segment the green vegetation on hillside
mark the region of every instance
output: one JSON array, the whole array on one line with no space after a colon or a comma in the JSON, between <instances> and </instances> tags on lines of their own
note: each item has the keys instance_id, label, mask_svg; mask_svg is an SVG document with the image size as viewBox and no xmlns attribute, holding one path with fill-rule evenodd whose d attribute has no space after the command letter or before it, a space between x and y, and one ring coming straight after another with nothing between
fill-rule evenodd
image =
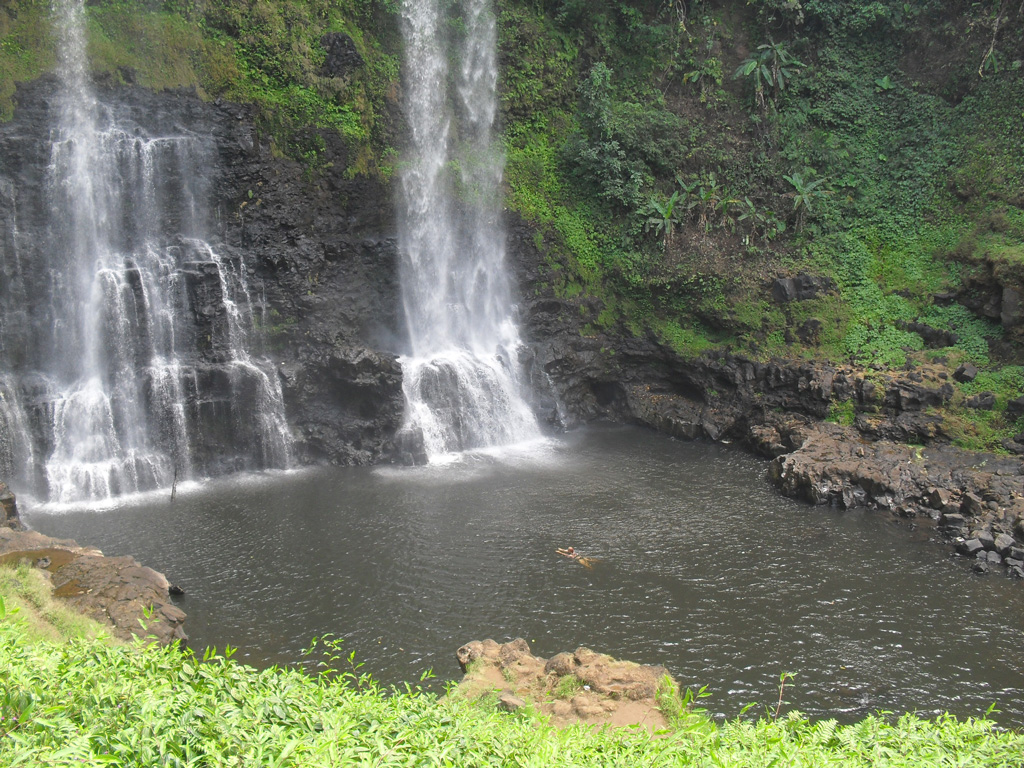
<instances>
[{"instance_id":1,"label":"green vegetation on hillside","mask_svg":"<svg viewBox=\"0 0 1024 768\"><path fill-rule=\"evenodd\" d=\"M537 242L548 259L551 285L567 300L581 300L585 333L641 333L649 328L684 356L726 346L755 357L813 357L876 367L901 367L939 357L993 367L1021 360L1021 345L971 299L1009 284L1024 288L1024 153L1024 15L995 0L970 3L839 2L835 0L520 2L499 2L510 203L541 230ZM803 273L832 278L838 288L813 300L779 304L770 297L773 278ZM985 426L991 415L962 413L981 432L963 442L996 449L1014 425ZM954 346L929 351L914 322L956 334ZM956 295L958 303L936 304L935 295Z\"/></svg>"},{"instance_id":2,"label":"green vegetation on hillside","mask_svg":"<svg viewBox=\"0 0 1024 768\"><path fill-rule=\"evenodd\" d=\"M389 106L397 91L398 63L394 4L363 0L102 0L87 3L89 54L94 71L118 82L135 83L155 89L194 88L203 98L221 98L257 105L259 122L280 152L316 167L325 144L323 131L339 132L352 152L347 173L381 173L385 154L392 139ZM0 119L12 117L15 82L31 79L55 68L56 51L48 0L13 0L0 10ZM362 62L341 76L328 76L322 69L327 53L321 42L329 32L348 35Z\"/></svg>"},{"instance_id":3,"label":"green vegetation on hillside","mask_svg":"<svg viewBox=\"0 0 1024 768\"><path fill-rule=\"evenodd\" d=\"M454 695L445 699L416 688L383 689L332 642L320 643L325 657L316 676L294 669L255 670L210 651L202 659L178 649L120 645L80 637L63 643L42 639L13 605L16 576L0 573L0 761L4 766L69 766L110 764L122 766L362 766L684 766L688 765L893 766L1019 766L1024 736L1000 730L990 721L873 716L853 725L839 727L833 719L814 723L795 713L716 725L679 698L663 702L675 726L653 739L647 732L552 728L527 712L499 712L491 698L472 704Z\"/></svg>"},{"instance_id":4,"label":"green vegetation on hillside","mask_svg":"<svg viewBox=\"0 0 1024 768\"><path fill-rule=\"evenodd\" d=\"M754 352L800 354L784 345L781 332L799 320L764 304L766 280L779 273L810 269L838 279L841 299L832 304L823 354L839 358L882 355L886 363L904 363L901 346L921 347L921 339L893 324L927 313L933 292L958 286L960 268L945 258L969 223L987 215L1008 222L1017 220L1024 159L1010 148L1022 145L1022 20L999 17L1001 36L991 34L1000 3L938 4L807 2L574 2L502 3L501 18L511 200L526 217L540 224L567 291L575 281L600 298L617 297L621 312L607 317L630 325L678 322L717 341L729 340ZM928 35L960 38L947 56L925 62ZM1006 227L999 247L1011 257L1020 251L1019 236ZM971 179L974 189L951 191L956 179ZM979 347L977 333L963 333L963 345ZM883 321L881 334L863 332Z\"/></svg>"}]
</instances>

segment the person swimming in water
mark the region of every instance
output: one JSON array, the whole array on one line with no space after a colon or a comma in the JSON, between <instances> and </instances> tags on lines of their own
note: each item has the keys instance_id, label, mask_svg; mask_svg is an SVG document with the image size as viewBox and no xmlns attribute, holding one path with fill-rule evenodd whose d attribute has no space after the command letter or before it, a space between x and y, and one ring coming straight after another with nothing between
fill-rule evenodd
<instances>
[{"instance_id":1,"label":"person swimming in water","mask_svg":"<svg viewBox=\"0 0 1024 768\"><path fill-rule=\"evenodd\" d=\"M555 549L557 553L567 557L571 560L581 565L589 570L592 569L595 563L599 562L599 559L581 555L573 546Z\"/></svg>"}]
</instances>

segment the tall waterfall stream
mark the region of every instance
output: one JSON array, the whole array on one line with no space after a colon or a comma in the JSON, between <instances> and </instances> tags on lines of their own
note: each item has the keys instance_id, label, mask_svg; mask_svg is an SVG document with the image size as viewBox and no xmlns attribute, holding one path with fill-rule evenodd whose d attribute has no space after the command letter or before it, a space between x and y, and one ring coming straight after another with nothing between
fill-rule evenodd
<instances>
[{"instance_id":1,"label":"tall waterfall stream","mask_svg":"<svg viewBox=\"0 0 1024 768\"><path fill-rule=\"evenodd\" d=\"M410 132L408 158L401 175L400 230L402 294L411 352L402 359L407 406L404 433L421 443L431 460L460 451L526 441L539 436L538 425L523 395L519 337L505 264L505 234L501 221L500 188L504 160L493 133L497 101L496 24L489 0L463 0L461 32L452 34L444 11L450 6L440 0L405 0L402 4L405 43L405 100ZM453 48L459 65L456 72L449 72L449 53Z\"/></svg>"}]
</instances>

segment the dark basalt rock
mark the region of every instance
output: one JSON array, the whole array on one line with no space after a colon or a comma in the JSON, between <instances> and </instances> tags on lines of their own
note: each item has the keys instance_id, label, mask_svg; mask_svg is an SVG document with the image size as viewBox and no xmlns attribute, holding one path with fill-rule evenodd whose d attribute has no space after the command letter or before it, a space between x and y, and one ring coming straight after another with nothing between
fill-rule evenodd
<instances>
[{"instance_id":1,"label":"dark basalt rock","mask_svg":"<svg viewBox=\"0 0 1024 768\"><path fill-rule=\"evenodd\" d=\"M1000 322L1004 328L1009 329L1019 326L1024 318L1024 302L1022 302L1022 292L1016 287L1008 285L1003 285L1002 298L1000 308Z\"/></svg>"},{"instance_id":2,"label":"dark basalt rock","mask_svg":"<svg viewBox=\"0 0 1024 768\"><path fill-rule=\"evenodd\" d=\"M989 551L994 549L995 545L995 538L991 532L983 530L975 533L975 539L981 543L985 550Z\"/></svg>"},{"instance_id":3,"label":"dark basalt rock","mask_svg":"<svg viewBox=\"0 0 1024 768\"><path fill-rule=\"evenodd\" d=\"M967 556L975 556L980 552L984 552L984 546L977 538L971 538L973 539L959 540L956 544L956 551L961 554Z\"/></svg>"},{"instance_id":4,"label":"dark basalt rock","mask_svg":"<svg viewBox=\"0 0 1024 768\"><path fill-rule=\"evenodd\" d=\"M971 518L979 517L982 513L984 508L982 500L979 496L973 493L968 492L963 494L960 507L960 511L965 515Z\"/></svg>"},{"instance_id":5,"label":"dark basalt rock","mask_svg":"<svg viewBox=\"0 0 1024 768\"><path fill-rule=\"evenodd\" d=\"M828 277L805 274L800 274L794 277L781 277L776 279L772 286L772 299L778 303L783 303L813 299L835 291L837 286L834 280Z\"/></svg>"},{"instance_id":6,"label":"dark basalt rock","mask_svg":"<svg viewBox=\"0 0 1024 768\"><path fill-rule=\"evenodd\" d=\"M993 392L987 391L968 398L964 403L966 407L975 409L990 410L995 407L996 397Z\"/></svg>"},{"instance_id":7,"label":"dark basalt rock","mask_svg":"<svg viewBox=\"0 0 1024 768\"><path fill-rule=\"evenodd\" d=\"M1006 413L1009 417L1014 419L1018 418L1024 414L1024 396L1021 396L1008 401L1006 407Z\"/></svg>"},{"instance_id":8,"label":"dark basalt rock","mask_svg":"<svg viewBox=\"0 0 1024 768\"><path fill-rule=\"evenodd\" d=\"M956 333L942 329L939 329L924 323L918 322L902 322L897 325L907 331L918 334L925 343L926 347L933 349L939 349L952 346L960 339Z\"/></svg>"},{"instance_id":9,"label":"dark basalt rock","mask_svg":"<svg viewBox=\"0 0 1024 768\"><path fill-rule=\"evenodd\" d=\"M885 405L899 411L916 411L931 407L937 407L949 401L954 393L953 386L947 383L936 387L931 387L915 382L908 378L894 381L886 391Z\"/></svg>"},{"instance_id":10,"label":"dark basalt rock","mask_svg":"<svg viewBox=\"0 0 1024 768\"><path fill-rule=\"evenodd\" d=\"M953 374L953 378L959 382L964 383L969 383L974 381L978 374L978 370L972 363L964 363L957 368Z\"/></svg>"},{"instance_id":11,"label":"dark basalt rock","mask_svg":"<svg viewBox=\"0 0 1024 768\"><path fill-rule=\"evenodd\" d=\"M282 367L284 389L288 401L306 404L300 426L306 458L349 464L374 464L393 455L392 437L400 425L404 404L401 380L401 370L396 357L364 347L341 345L323 350L310 349L304 356L302 364Z\"/></svg>"},{"instance_id":12,"label":"dark basalt rock","mask_svg":"<svg viewBox=\"0 0 1024 768\"><path fill-rule=\"evenodd\" d=\"M331 32L321 38L321 46L326 50L327 55L321 69L321 74L326 77L342 77L364 64L363 60L350 36L341 32Z\"/></svg>"},{"instance_id":13,"label":"dark basalt rock","mask_svg":"<svg viewBox=\"0 0 1024 768\"><path fill-rule=\"evenodd\" d=\"M995 538L993 544L994 550L1004 557L1009 556L1010 551L1015 548L1016 543L1012 536L1005 533L999 533Z\"/></svg>"},{"instance_id":14,"label":"dark basalt rock","mask_svg":"<svg viewBox=\"0 0 1024 768\"><path fill-rule=\"evenodd\" d=\"M949 514L943 514L940 519L940 526L946 528L958 531L963 530L967 527L967 523L966 519L963 515L956 513Z\"/></svg>"},{"instance_id":15,"label":"dark basalt rock","mask_svg":"<svg viewBox=\"0 0 1024 768\"><path fill-rule=\"evenodd\" d=\"M0 528L6 527L15 530L24 530L24 526L21 522L17 507L17 503L15 495L7 486L4 482L0 481Z\"/></svg>"},{"instance_id":16,"label":"dark basalt rock","mask_svg":"<svg viewBox=\"0 0 1024 768\"><path fill-rule=\"evenodd\" d=\"M817 346L820 342L821 334L824 327L822 321L816 318L808 318L797 330L797 336L804 345L809 346Z\"/></svg>"}]
</instances>

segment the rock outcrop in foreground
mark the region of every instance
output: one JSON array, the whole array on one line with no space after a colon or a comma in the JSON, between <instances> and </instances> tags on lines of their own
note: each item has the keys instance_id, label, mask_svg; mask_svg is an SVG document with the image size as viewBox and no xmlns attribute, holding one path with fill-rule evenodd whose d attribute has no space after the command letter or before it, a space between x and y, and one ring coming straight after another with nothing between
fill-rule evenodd
<instances>
[{"instance_id":1,"label":"rock outcrop in foreground","mask_svg":"<svg viewBox=\"0 0 1024 768\"><path fill-rule=\"evenodd\" d=\"M667 723L656 702L659 692L675 693L678 686L663 667L617 660L582 647L572 653L562 652L546 660L532 655L526 640L519 638L502 645L493 640L473 641L458 649L457 658L465 674L456 694L473 699L496 695L498 707L512 711L530 706L536 711L549 716L553 724L560 727L580 723L601 726L641 726L653 731L666 727Z\"/></svg>"},{"instance_id":2,"label":"rock outcrop in foreground","mask_svg":"<svg viewBox=\"0 0 1024 768\"><path fill-rule=\"evenodd\" d=\"M0 565L15 564L25 561L42 571L52 584L54 596L63 600L76 610L108 626L112 635L127 641L134 636L149 638L162 645L188 640L183 628L186 614L170 602L171 585L162 573L141 565L133 557L106 557L97 549L80 546L72 540L59 540L36 532L0 526Z\"/></svg>"}]
</instances>

